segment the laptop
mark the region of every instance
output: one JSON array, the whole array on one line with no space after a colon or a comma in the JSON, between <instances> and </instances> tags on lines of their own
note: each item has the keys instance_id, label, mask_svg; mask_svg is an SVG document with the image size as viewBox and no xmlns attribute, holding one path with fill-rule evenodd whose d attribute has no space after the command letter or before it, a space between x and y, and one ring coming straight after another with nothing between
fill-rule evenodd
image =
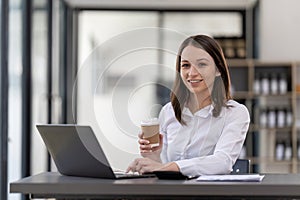
<instances>
[{"instance_id":1,"label":"laptop","mask_svg":"<svg viewBox=\"0 0 300 200\"><path fill-rule=\"evenodd\" d=\"M70 124L48 124L44 125L36 125L37 128L45 144L48 151L52 157L56 165L58 170L61 175L86 177L103 178L113 179L128 178L138 178L155 177L155 174L139 174L131 173L133 174L119 172L115 173L112 169L107 158L96 137L91 127L90 126L86 126Z\"/></svg>"}]
</instances>

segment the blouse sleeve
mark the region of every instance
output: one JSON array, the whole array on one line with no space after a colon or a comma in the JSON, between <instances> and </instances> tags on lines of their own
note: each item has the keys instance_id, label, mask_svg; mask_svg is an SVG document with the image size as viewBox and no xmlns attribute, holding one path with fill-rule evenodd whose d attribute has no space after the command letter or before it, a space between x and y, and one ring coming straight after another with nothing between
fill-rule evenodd
<instances>
[{"instance_id":1,"label":"blouse sleeve","mask_svg":"<svg viewBox=\"0 0 300 200\"><path fill-rule=\"evenodd\" d=\"M232 167L239 155L243 145L248 129L250 121L249 113L247 109L244 105L241 104L236 107L230 108L227 109L234 109L229 112L227 112L227 116L225 120L225 125L215 147L213 154L211 155L176 161L176 163L179 167L181 172L186 175L197 176L205 174L226 174L231 173Z\"/></svg>"}]
</instances>

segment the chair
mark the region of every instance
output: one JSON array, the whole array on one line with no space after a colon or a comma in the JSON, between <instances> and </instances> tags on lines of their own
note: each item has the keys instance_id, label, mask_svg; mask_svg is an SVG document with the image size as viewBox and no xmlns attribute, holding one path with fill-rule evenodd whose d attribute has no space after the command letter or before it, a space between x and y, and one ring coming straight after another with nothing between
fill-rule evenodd
<instances>
[{"instance_id":1,"label":"chair","mask_svg":"<svg viewBox=\"0 0 300 200\"><path fill-rule=\"evenodd\" d=\"M233 172L232 170L231 174L245 174L250 173L250 160L246 159L237 159L234 165L233 166Z\"/></svg>"}]
</instances>

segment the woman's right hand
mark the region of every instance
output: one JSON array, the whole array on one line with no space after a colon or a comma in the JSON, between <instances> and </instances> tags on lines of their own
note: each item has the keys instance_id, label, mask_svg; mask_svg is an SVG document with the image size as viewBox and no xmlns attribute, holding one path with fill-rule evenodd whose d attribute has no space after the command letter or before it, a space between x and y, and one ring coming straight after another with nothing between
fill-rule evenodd
<instances>
[{"instance_id":1,"label":"woman's right hand","mask_svg":"<svg viewBox=\"0 0 300 200\"><path fill-rule=\"evenodd\" d=\"M161 162L160 155L162 150L163 136L162 134L159 134L159 146L151 147L150 142L147 140L143 138L143 133L141 133L138 135L139 139L138 142L140 146L140 152L141 156L149 158L153 160Z\"/></svg>"}]
</instances>

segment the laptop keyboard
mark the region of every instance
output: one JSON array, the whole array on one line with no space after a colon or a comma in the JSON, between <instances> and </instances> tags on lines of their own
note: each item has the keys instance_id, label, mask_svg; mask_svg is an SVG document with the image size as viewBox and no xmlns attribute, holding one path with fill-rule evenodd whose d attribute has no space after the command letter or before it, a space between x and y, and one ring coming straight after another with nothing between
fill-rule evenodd
<instances>
[{"instance_id":1,"label":"laptop keyboard","mask_svg":"<svg viewBox=\"0 0 300 200\"><path fill-rule=\"evenodd\" d=\"M147 178L156 177L155 174L149 173L144 174L132 173L127 173L119 171L115 172L114 173L117 179L118 178Z\"/></svg>"}]
</instances>

